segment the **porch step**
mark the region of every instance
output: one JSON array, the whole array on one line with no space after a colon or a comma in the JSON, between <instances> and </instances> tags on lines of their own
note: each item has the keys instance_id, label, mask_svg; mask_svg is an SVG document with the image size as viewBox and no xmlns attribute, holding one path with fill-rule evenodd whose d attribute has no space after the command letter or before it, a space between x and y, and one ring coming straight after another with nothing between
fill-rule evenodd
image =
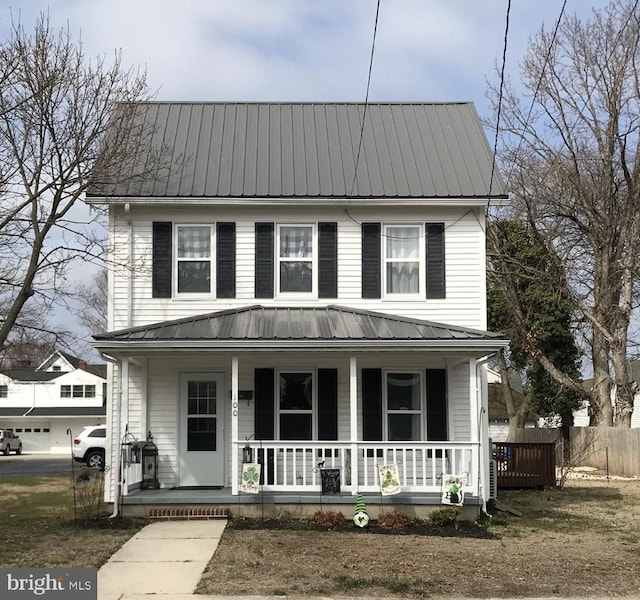
<instances>
[{"instance_id":1,"label":"porch step","mask_svg":"<svg viewBox=\"0 0 640 600\"><path fill-rule=\"evenodd\" d=\"M155 519L174 520L214 519L223 518L228 518L230 509L222 507L170 507L168 508L153 508L149 510L149 518Z\"/></svg>"}]
</instances>

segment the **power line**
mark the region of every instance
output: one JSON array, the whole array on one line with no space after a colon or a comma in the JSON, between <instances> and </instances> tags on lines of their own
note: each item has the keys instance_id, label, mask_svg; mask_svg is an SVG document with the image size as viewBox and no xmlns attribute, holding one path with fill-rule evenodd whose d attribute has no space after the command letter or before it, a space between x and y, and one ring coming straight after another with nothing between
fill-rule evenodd
<instances>
[{"instance_id":1,"label":"power line","mask_svg":"<svg viewBox=\"0 0 640 600\"><path fill-rule=\"evenodd\" d=\"M354 192L358 166L362 147L364 126L367 112L369 94L375 48L377 29L379 16L380 2L382 0L377 0L376 12L374 26L369 68L363 114L360 131L358 147L354 169L353 177L349 196L353 196Z\"/></svg>"},{"instance_id":2,"label":"power line","mask_svg":"<svg viewBox=\"0 0 640 600\"><path fill-rule=\"evenodd\" d=\"M511 7L511 0L508 0L505 21L505 25L500 82L496 124L496 130L494 139L494 143L492 159L492 164L488 194L488 200L490 204L493 183L495 172L495 168L499 130L503 97L503 93L505 78L506 62L506 58L508 43L509 24Z\"/></svg>"}]
</instances>

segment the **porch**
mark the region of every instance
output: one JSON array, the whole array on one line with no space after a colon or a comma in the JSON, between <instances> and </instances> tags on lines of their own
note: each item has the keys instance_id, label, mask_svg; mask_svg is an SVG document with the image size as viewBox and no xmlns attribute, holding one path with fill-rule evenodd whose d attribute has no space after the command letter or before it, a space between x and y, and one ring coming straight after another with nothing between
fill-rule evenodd
<instances>
[{"instance_id":1,"label":"porch","mask_svg":"<svg viewBox=\"0 0 640 600\"><path fill-rule=\"evenodd\" d=\"M353 510L355 491L362 493L373 517L382 511L394 508L415 516L421 516L441 504L443 474L457 474L465 477L465 503L471 507L481 504L479 489L480 444L476 443L447 442L443 443L423 442L402 443L394 442L334 442L266 441L249 442L235 440L233 446L239 467L232 478L230 487L141 489L142 471L139 463L128 462L125 454L122 504L128 514L146 514L150 509L175 506L224 507L236 514L262 517L286 510L297 516L307 516L318 510L341 510L347 514ZM257 493L242 492L242 464L247 462L261 465L261 478ZM378 468L384 465L396 465L401 492L391 495L383 494ZM323 486L323 477L329 471L333 477L331 487Z\"/></svg>"}]
</instances>

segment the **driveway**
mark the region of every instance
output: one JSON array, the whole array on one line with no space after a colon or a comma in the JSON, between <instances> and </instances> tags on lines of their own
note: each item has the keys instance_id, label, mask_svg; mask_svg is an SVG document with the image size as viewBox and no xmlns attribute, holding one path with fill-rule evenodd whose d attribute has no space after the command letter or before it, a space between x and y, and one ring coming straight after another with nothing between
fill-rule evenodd
<instances>
[{"instance_id":1,"label":"driveway","mask_svg":"<svg viewBox=\"0 0 640 600\"><path fill-rule=\"evenodd\" d=\"M24 453L18 456L12 454L8 456L0 455L0 477L11 475L58 475L71 474L71 457L67 456L53 456L49 454L36 454ZM78 462L78 469L81 465Z\"/></svg>"}]
</instances>

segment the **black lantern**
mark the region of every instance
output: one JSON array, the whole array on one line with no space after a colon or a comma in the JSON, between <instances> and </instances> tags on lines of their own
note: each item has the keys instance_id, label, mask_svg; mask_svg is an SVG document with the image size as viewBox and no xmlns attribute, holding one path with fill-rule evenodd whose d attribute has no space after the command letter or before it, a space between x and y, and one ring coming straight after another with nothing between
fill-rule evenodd
<instances>
[{"instance_id":1,"label":"black lantern","mask_svg":"<svg viewBox=\"0 0 640 600\"><path fill-rule=\"evenodd\" d=\"M242 458L242 462L245 463L253 463L253 451L251 447L247 444L243 447Z\"/></svg>"},{"instance_id":2,"label":"black lantern","mask_svg":"<svg viewBox=\"0 0 640 600\"><path fill-rule=\"evenodd\" d=\"M142 447L142 476L141 489L159 489L159 482L157 478L158 449L153 441L153 437L150 431L149 431L146 443Z\"/></svg>"}]
</instances>

